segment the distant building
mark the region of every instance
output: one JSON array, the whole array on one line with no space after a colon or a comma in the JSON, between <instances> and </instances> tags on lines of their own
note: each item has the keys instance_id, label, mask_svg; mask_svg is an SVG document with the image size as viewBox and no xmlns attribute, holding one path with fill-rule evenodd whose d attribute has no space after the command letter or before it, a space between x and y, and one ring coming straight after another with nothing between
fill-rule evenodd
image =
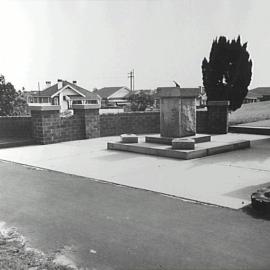
<instances>
[{"instance_id":1,"label":"distant building","mask_svg":"<svg viewBox=\"0 0 270 270\"><path fill-rule=\"evenodd\" d=\"M127 102L127 98L126 97L131 91L129 88L125 87L105 87L98 90L93 91L101 97L102 101L101 100L102 107L124 106Z\"/></svg>"},{"instance_id":2,"label":"distant building","mask_svg":"<svg viewBox=\"0 0 270 270\"><path fill-rule=\"evenodd\" d=\"M51 85L50 81L46 81L46 88L41 91L33 91L25 92L27 99L28 104L35 105L45 104L52 105L61 105L61 112L62 112L71 108L73 104L100 104L101 98L97 94L78 86L76 80L71 83L67 81L58 80L57 84Z\"/></svg>"},{"instance_id":3,"label":"distant building","mask_svg":"<svg viewBox=\"0 0 270 270\"><path fill-rule=\"evenodd\" d=\"M249 90L247 96L245 98L243 103L251 103L259 101L263 101L270 100L270 87L258 87L251 90Z\"/></svg>"},{"instance_id":4,"label":"distant building","mask_svg":"<svg viewBox=\"0 0 270 270\"><path fill-rule=\"evenodd\" d=\"M246 96L243 101L243 104L252 103L260 101L257 97Z\"/></svg>"}]
</instances>

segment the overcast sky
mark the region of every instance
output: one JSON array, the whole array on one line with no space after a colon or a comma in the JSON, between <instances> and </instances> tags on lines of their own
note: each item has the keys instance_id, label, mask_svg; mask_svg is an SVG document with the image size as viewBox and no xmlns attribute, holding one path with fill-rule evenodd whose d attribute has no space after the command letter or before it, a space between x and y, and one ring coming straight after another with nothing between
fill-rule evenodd
<instances>
[{"instance_id":1,"label":"overcast sky","mask_svg":"<svg viewBox=\"0 0 270 270\"><path fill-rule=\"evenodd\" d=\"M201 62L204 57L208 58L212 42L215 37L222 35L233 38L240 34L243 42L248 42L248 50L253 61L253 76L250 88L261 86L270 86L270 19L269 15L270 1L266 0L165 0L89 1L55 0L15 1L0 1L0 19L1 31L0 54L0 72L19 89L23 86L28 90L37 89L38 81L43 89L47 80L54 82L59 78L69 80L77 80L79 85L89 89L110 86L129 86L128 73L131 69L135 69L135 88L140 89L155 88L161 86L173 86L172 80L176 80L183 87L195 87L202 85Z\"/></svg>"}]
</instances>

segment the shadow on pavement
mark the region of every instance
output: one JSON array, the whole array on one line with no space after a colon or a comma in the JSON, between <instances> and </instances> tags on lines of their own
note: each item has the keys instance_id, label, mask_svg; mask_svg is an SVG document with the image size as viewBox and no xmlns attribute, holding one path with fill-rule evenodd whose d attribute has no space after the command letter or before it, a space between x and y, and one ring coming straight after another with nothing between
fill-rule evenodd
<instances>
[{"instance_id":1,"label":"shadow on pavement","mask_svg":"<svg viewBox=\"0 0 270 270\"><path fill-rule=\"evenodd\" d=\"M241 209L244 213L256 219L258 219L269 220L270 222L270 212L262 211L254 209L251 204L246 206Z\"/></svg>"}]
</instances>

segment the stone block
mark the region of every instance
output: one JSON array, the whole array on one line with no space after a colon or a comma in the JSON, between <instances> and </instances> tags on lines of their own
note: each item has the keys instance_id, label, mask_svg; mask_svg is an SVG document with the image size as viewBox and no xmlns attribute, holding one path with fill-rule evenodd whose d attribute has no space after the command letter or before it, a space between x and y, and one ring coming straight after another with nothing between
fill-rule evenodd
<instances>
[{"instance_id":1,"label":"stone block","mask_svg":"<svg viewBox=\"0 0 270 270\"><path fill-rule=\"evenodd\" d=\"M177 138L172 140L172 148L175 149L190 150L194 150L195 148L195 140L190 138Z\"/></svg>"},{"instance_id":2,"label":"stone block","mask_svg":"<svg viewBox=\"0 0 270 270\"><path fill-rule=\"evenodd\" d=\"M120 134L121 142L124 143L138 143L138 136L134 134L122 134L121 136Z\"/></svg>"},{"instance_id":3,"label":"stone block","mask_svg":"<svg viewBox=\"0 0 270 270\"><path fill-rule=\"evenodd\" d=\"M160 132L162 137L173 137L177 138L182 137L191 136L196 134L196 98L199 93L199 89L189 88L184 88L171 87L167 88L159 88L158 91L160 98Z\"/></svg>"}]
</instances>

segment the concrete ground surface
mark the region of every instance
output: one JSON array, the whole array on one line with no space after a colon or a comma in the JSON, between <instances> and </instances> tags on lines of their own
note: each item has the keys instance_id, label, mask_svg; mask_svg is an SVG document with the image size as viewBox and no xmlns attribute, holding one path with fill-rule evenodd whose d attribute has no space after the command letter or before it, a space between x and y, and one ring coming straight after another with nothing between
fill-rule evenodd
<instances>
[{"instance_id":1,"label":"concrete ground surface","mask_svg":"<svg viewBox=\"0 0 270 270\"><path fill-rule=\"evenodd\" d=\"M264 120L253 122L241 124L238 125L242 126L249 126L264 127L270 127L270 119L266 120Z\"/></svg>"},{"instance_id":2,"label":"concrete ground surface","mask_svg":"<svg viewBox=\"0 0 270 270\"><path fill-rule=\"evenodd\" d=\"M270 246L270 220L255 215L247 208L243 210L236 210L192 203L175 198L168 197L157 193L99 182L86 178L0 161L0 218L6 222L8 226L16 226L21 233L26 237L32 247L37 248L49 254L60 250L79 267L107 270L166 269L171 270L180 269L270 269L270 258L269 254Z\"/></svg>"},{"instance_id":3,"label":"concrete ground surface","mask_svg":"<svg viewBox=\"0 0 270 270\"><path fill-rule=\"evenodd\" d=\"M251 149L240 150L192 160L181 160L108 150L106 146L108 141L118 141L120 137L107 137L85 140L67 142L49 145L37 145L6 149L0 149L0 159L11 161L47 169L106 181L137 188L149 190L202 202L238 209L250 203L250 194L259 187L270 185L270 136L242 134L228 134L223 136L225 140L229 138L242 139L247 139L252 141Z\"/></svg>"}]
</instances>

